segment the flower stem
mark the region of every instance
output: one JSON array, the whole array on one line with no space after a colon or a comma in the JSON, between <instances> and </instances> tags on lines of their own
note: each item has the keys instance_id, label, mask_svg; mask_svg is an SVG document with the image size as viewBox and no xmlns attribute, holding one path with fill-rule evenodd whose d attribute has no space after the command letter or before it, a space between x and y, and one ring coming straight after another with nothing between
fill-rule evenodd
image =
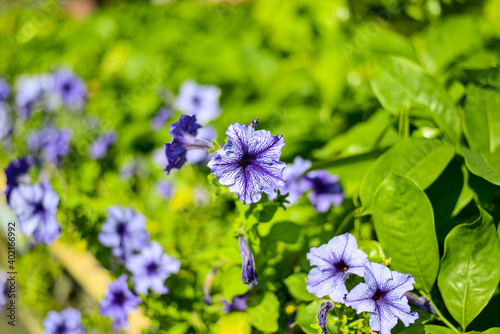
<instances>
[{"instance_id":1,"label":"flower stem","mask_svg":"<svg viewBox=\"0 0 500 334\"><path fill-rule=\"evenodd\" d=\"M445 324L456 333L462 333L447 319L443 315L439 309L435 304L431 298L428 294L422 291L419 292L423 295L423 296L429 300L435 311L437 316L437 319Z\"/></svg>"}]
</instances>

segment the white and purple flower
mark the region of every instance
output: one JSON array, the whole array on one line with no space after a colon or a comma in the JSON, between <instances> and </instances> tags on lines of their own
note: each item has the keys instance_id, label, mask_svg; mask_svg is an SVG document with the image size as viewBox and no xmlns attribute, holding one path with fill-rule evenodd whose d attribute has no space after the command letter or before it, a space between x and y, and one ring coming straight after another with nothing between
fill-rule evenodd
<instances>
[{"instance_id":1,"label":"white and purple flower","mask_svg":"<svg viewBox=\"0 0 500 334\"><path fill-rule=\"evenodd\" d=\"M263 192L270 194L278 187L282 186L286 183L283 179L283 170L287 165L283 162L279 161L281 150L285 143L282 135L272 136L269 131L261 130L256 130L251 126L243 125L236 123L232 123L228 128L226 132L228 139L223 148L215 153L208 165L221 184L229 186L230 192L237 194L239 199L245 204L251 204L259 201Z\"/></svg>"},{"instance_id":2,"label":"white and purple flower","mask_svg":"<svg viewBox=\"0 0 500 334\"><path fill-rule=\"evenodd\" d=\"M127 319L129 313L134 310L141 301L141 299L132 293L129 289L127 283L127 276L124 274L119 277L113 282L109 284L107 293L100 303L100 311L101 315L109 317L113 319L113 327L115 331L119 331L122 328L128 328L128 323Z\"/></svg>"},{"instance_id":3,"label":"white and purple flower","mask_svg":"<svg viewBox=\"0 0 500 334\"><path fill-rule=\"evenodd\" d=\"M351 290L347 296L345 304L354 308L358 314L362 312L370 312L369 326L373 331L377 331L381 334L390 334L391 330L397 323L398 319L407 327L419 317L417 312L411 312L407 297L403 296L405 292L412 290L415 283L414 278L409 274L404 274L394 271L390 271L387 267L380 264L369 262L365 264L365 269L364 273L365 283L360 283Z\"/></svg>"},{"instance_id":4,"label":"white and purple flower","mask_svg":"<svg viewBox=\"0 0 500 334\"><path fill-rule=\"evenodd\" d=\"M32 236L36 242L48 245L60 236L61 231L61 227L56 217L57 209L59 201L59 197L53 189L48 181L44 181L41 185L27 185L21 184L14 188L10 194L10 205L17 215L19 220L20 230L25 236Z\"/></svg>"},{"instance_id":5,"label":"white and purple flower","mask_svg":"<svg viewBox=\"0 0 500 334\"><path fill-rule=\"evenodd\" d=\"M345 282L348 275L353 274L363 277L364 271L364 265L368 263L367 256L363 251L359 250L356 240L351 234L347 233L333 238L327 243L319 247L313 247L307 255L307 258L312 266L318 266L310 270L307 281L307 291L320 298L328 296L335 302L344 303L347 290Z\"/></svg>"},{"instance_id":6,"label":"white and purple flower","mask_svg":"<svg viewBox=\"0 0 500 334\"><path fill-rule=\"evenodd\" d=\"M116 143L117 139L117 135L114 131L110 131L105 133L96 139L92 144L89 149L89 154L92 159L95 160L101 159L105 157L110 147Z\"/></svg>"},{"instance_id":7,"label":"white and purple flower","mask_svg":"<svg viewBox=\"0 0 500 334\"><path fill-rule=\"evenodd\" d=\"M148 243L149 235L146 230L146 218L142 214L135 212L132 208L128 208L119 206L113 206L107 209L108 215L107 219L103 225L101 231L98 236L98 240L105 246L112 248L113 255L122 259L125 259L135 251L139 251Z\"/></svg>"},{"instance_id":8,"label":"white and purple flower","mask_svg":"<svg viewBox=\"0 0 500 334\"><path fill-rule=\"evenodd\" d=\"M303 190L311 189L308 195L309 200L318 212L325 212L329 210L331 206L339 206L343 201L345 197L342 188L339 183L339 178L335 175L331 175L327 170L315 170L317 171L312 171L306 174L301 181L301 186Z\"/></svg>"},{"instance_id":9,"label":"white and purple flower","mask_svg":"<svg viewBox=\"0 0 500 334\"><path fill-rule=\"evenodd\" d=\"M165 173L169 174L172 168L180 168L185 164L187 152L190 150L209 150L214 147L211 143L201 139L196 138L198 130L201 126L196 123L196 116L191 116L181 115L179 121L172 124L169 133L172 137L173 141L164 145L164 151L168 161L168 164L165 169Z\"/></svg>"},{"instance_id":10,"label":"white and purple flower","mask_svg":"<svg viewBox=\"0 0 500 334\"><path fill-rule=\"evenodd\" d=\"M141 253L128 257L126 261L126 267L132 274L132 280L134 284L134 288L137 293L148 295L148 289L150 289L157 294L165 294L169 292L168 288L165 284L165 280L171 275L179 272L181 263L180 261L163 252L163 248L156 242L151 242L150 244L142 249Z\"/></svg>"},{"instance_id":11,"label":"white and purple flower","mask_svg":"<svg viewBox=\"0 0 500 334\"><path fill-rule=\"evenodd\" d=\"M200 85L192 80L186 80L180 87L178 96L175 102L176 107L180 110L189 115L195 115L200 123L205 125L212 120L217 118L221 112L219 104L219 99L221 91L218 87L210 85Z\"/></svg>"},{"instance_id":12,"label":"white and purple flower","mask_svg":"<svg viewBox=\"0 0 500 334\"><path fill-rule=\"evenodd\" d=\"M10 162L5 170L6 180L6 187L5 191L7 202L10 206L10 195L13 189L15 189L21 182L22 177L27 173L32 163L32 157L25 157L14 161Z\"/></svg>"},{"instance_id":13,"label":"white and purple flower","mask_svg":"<svg viewBox=\"0 0 500 334\"><path fill-rule=\"evenodd\" d=\"M254 286L258 284L256 272L255 267L255 263L253 255L246 241L242 235L238 237L241 259L242 257L242 273L241 275L243 283L248 285L251 290Z\"/></svg>"},{"instance_id":14,"label":"white and purple flower","mask_svg":"<svg viewBox=\"0 0 500 334\"><path fill-rule=\"evenodd\" d=\"M81 315L79 311L73 308L66 308L60 312L52 311L49 312L43 321L44 331L43 329L43 334L84 334L85 330L82 323Z\"/></svg>"},{"instance_id":15,"label":"white and purple flower","mask_svg":"<svg viewBox=\"0 0 500 334\"><path fill-rule=\"evenodd\" d=\"M72 134L70 130L59 130L53 127L47 127L39 132L33 133L28 137L28 145L30 152L35 153L40 151L45 161L46 161L55 165L60 165L62 158L67 156L70 150L70 141Z\"/></svg>"},{"instance_id":16,"label":"white and purple flower","mask_svg":"<svg viewBox=\"0 0 500 334\"><path fill-rule=\"evenodd\" d=\"M283 172L283 177L286 182L284 185L277 188L282 195L288 194L287 201L290 203L285 203L285 205L292 205L297 203L298 199L303 195L305 191L309 190L310 184L303 176L306 171L311 167L312 163L308 160L306 160L299 156L296 156L292 164L287 165ZM270 201L276 197L276 193L269 194Z\"/></svg>"},{"instance_id":17,"label":"white and purple flower","mask_svg":"<svg viewBox=\"0 0 500 334\"><path fill-rule=\"evenodd\" d=\"M16 91L15 102L19 116L23 118L28 118L35 107L38 108L43 101L47 105L51 106L54 103L47 97L53 89L54 83L53 76L49 74L39 74L37 75L20 75L16 81Z\"/></svg>"},{"instance_id":18,"label":"white and purple flower","mask_svg":"<svg viewBox=\"0 0 500 334\"><path fill-rule=\"evenodd\" d=\"M75 109L80 109L84 107L86 101L87 91L86 86L84 81L77 76L76 76L74 72L68 69L58 69L53 75L53 90L57 97L63 104L64 106L69 107Z\"/></svg>"}]
</instances>

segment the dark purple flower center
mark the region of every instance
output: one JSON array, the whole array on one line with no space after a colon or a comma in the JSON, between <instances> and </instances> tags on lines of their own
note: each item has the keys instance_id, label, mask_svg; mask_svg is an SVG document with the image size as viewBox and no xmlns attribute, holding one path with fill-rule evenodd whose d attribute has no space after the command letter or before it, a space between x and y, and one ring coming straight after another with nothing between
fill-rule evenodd
<instances>
[{"instance_id":1,"label":"dark purple flower center","mask_svg":"<svg viewBox=\"0 0 500 334\"><path fill-rule=\"evenodd\" d=\"M120 235L123 238L127 232L126 223L122 222L119 222L116 227L116 233Z\"/></svg>"},{"instance_id":2,"label":"dark purple flower center","mask_svg":"<svg viewBox=\"0 0 500 334\"><path fill-rule=\"evenodd\" d=\"M317 193L330 193L328 194L335 193L341 193L342 191L339 185L334 183L328 182L320 178L315 178L311 180L313 184L313 191Z\"/></svg>"},{"instance_id":3,"label":"dark purple flower center","mask_svg":"<svg viewBox=\"0 0 500 334\"><path fill-rule=\"evenodd\" d=\"M245 167L246 167L252 164L255 158L255 156L253 156L247 153L244 153L243 157L240 159L239 164L240 166Z\"/></svg>"},{"instance_id":4,"label":"dark purple flower center","mask_svg":"<svg viewBox=\"0 0 500 334\"><path fill-rule=\"evenodd\" d=\"M43 214L45 211L45 207L44 207L42 202L38 203L35 203L34 208L36 214Z\"/></svg>"},{"instance_id":5,"label":"dark purple flower center","mask_svg":"<svg viewBox=\"0 0 500 334\"><path fill-rule=\"evenodd\" d=\"M148 275L152 275L156 274L159 267L157 263L155 262L151 262L146 266L146 270L148 274Z\"/></svg>"},{"instance_id":6,"label":"dark purple flower center","mask_svg":"<svg viewBox=\"0 0 500 334\"><path fill-rule=\"evenodd\" d=\"M377 290L373 297L373 300L378 301L382 300L386 294L388 292L382 292L384 291Z\"/></svg>"},{"instance_id":7,"label":"dark purple flower center","mask_svg":"<svg viewBox=\"0 0 500 334\"><path fill-rule=\"evenodd\" d=\"M125 294L121 291L117 292L113 295L113 304L119 306L123 306L127 298L126 298Z\"/></svg>"},{"instance_id":8,"label":"dark purple flower center","mask_svg":"<svg viewBox=\"0 0 500 334\"><path fill-rule=\"evenodd\" d=\"M54 332L56 334L62 334L66 333L67 329L65 323L60 323L56 328Z\"/></svg>"},{"instance_id":9,"label":"dark purple flower center","mask_svg":"<svg viewBox=\"0 0 500 334\"><path fill-rule=\"evenodd\" d=\"M200 97L195 95L194 97L193 95L192 101L195 106L200 106L201 102L201 98Z\"/></svg>"},{"instance_id":10,"label":"dark purple flower center","mask_svg":"<svg viewBox=\"0 0 500 334\"><path fill-rule=\"evenodd\" d=\"M71 90L72 86L70 82L65 82L62 87L62 90L65 92L69 92Z\"/></svg>"},{"instance_id":11,"label":"dark purple flower center","mask_svg":"<svg viewBox=\"0 0 500 334\"><path fill-rule=\"evenodd\" d=\"M340 262L336 264L335 263L335 267L338 271L339 272L344 272L348 270L349 269L347 265L343 262L345 261L342 261Z\"/></svg>"}]
</instances>

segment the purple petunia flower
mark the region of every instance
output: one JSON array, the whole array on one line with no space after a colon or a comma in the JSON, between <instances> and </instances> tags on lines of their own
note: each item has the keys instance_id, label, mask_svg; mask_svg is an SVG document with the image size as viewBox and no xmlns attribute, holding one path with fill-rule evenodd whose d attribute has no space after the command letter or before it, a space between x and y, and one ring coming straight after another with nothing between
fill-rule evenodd
<instances>
[{"instance_id":1,"label":"purple petunia flower","mask_svg":"<svg viewBox=\"0 0 500 334\"><path fill-rule=\"evenodd\" d=\"M407 298L404 295L405 292L412 290L415 283L413 277L409 274L402 274L395 271L391 271L386 267L380 264L369 262L365 264L365 271L364 273L365 283L360 283L351 290L346 298L346 305L354 308L358 314L362 312L370 312L369 326L372 330L377 331L381 334L390 334L391 330L397 323L399 318L406 327L411 323L418 319L418 312L411 313Z\"/></svg>"},{"instance_id":2,"label":"purple petunia flower","mask_svg":"<svg viewBox=\"0 0 500 334\"><path fill-rule=\"evenodd\" d=\"M249 297L248 292L244 294L239 296L234 296L232 299L231 303L227 302L227 300L223 299L222 301L224 304L222 311L228 313L234 311L238 311L242 312L246 310L247 306L248 298Z\"/></svg>"},{"instance_id":3,"label":"purple petunia flower","mask_svg":"<svg viewBox=\"0 0 500 334\"><path fill-rule=\"evenodd\" d=\"M101 231L98 236L98 239L104 246L111 247L114 255L119 258L124 259L135 251L139 251L148 243L149 235L145 229L146 225L146 219L143 214L136 213L133 209L119 206L113 206L107 209L108 215L107 219L103 225Z\"/></svg>"},{"instance_id":4,"label":"purple petunia flower","mask_svg":"<svg viewBox=\"0 0 500 334\"><path fill-rule=\"evenodd\" d=\"M343 201L345 196L339 183L339 179L337 175L332 176L327 170L317 170L316 171L312 171L306 174L302 180L302 189L311 189L308 195L310 201L318 212L326 212L332 205L339 206Z\"/></svg>"},{"instance_id":5,"label":"purple petunia flower","mask_svg":"<svg viewBox=\"0 0 500 334\"><path fill-rule=\"evenodd\" d=\"M50 99L50 93L53 89L54 81L52 75L48 74L39 74L37 75L20 75L16 81L16 91L15 102L18 113L20 117L25 118L29 117L34 108L38 108L42 102L50 108L54 105L54 101Z\"/></svg>"},{"instance_id":6,"label":"purple petunia flower","mask_svg":"<svg viewBox=\"0 0 500 334\"><path fill-rule=\"evenodd\" d=\"M173 187L174 189L173 183L168 181L161 180L156 183L156 191L163 197L167 199L171 198L173 194Z\"/></svg>"},{"instance_id":7,"label":"purple petunia flower","mask_svg":"<svg viewBox=\"0 0 500 334\"><path fill-rule=\"evenodd\" d=\"M287 198L289 204L285 203L286 206L295 204L305 191L309 190L310 183L303 178L303 174L310 168L312 164L311 161L303 159L299 156L296 156L292 164L287 165L283 172L283 177L286 182L283 186L277 188L282 195L289 194ZM270 201L276 197L276 193L274 192L268 196Z\"/></svg>"},{"instance_id":8,"label":"purple petunia flower","mask_svg":"<svg viewBox=\"0 0 500 334\"><path fill-rule=\"evenodd\" d=\"M73 308L67 308L60 312L50 311L47 315L43 321L44 331L43 329L43 334L84 334L85 330L82 323L81 315L79 311Z\"/></svg>"},{"instance_id":9,"label":"purple petunia flower","mask_svg":"<svg viewBox=\"0 0 500 334\"><path fill-rule=\"evenodd\" d=\"M53 75L54 84L53 89L58 98L66 107L70 107L76 109L82 109L86 101L86 97L87 93L86 86L83 80L76 76L71 70L67 69L58 69Z\"/></svg>"},{"instance_id":10,"label":"purple petunia flower","mask_svg":"<svg viewBox=\"0 0 500 334\"><path fill-rule=\"evenodd\" d=\"M282 135L272 136L269 131L261 130L256 131L253 127L234 123L228 127L226 134L229 138L223 148L215 153L208 165L221 184L229 186L230 192L236 193L239 199L245 204L251 204L259 201L263 192L270 194L278 187L285 184L282 173L283 169L287 165L280 161L281 149L285 144Z\"/></svg>"},{"instance_id":11,"label":"purple petunia flower","mask_svg":"<svg viewBox=\"0 0 500 334\"><path fill-rule=\"evenodd\" d=\"M347 275L354 274L362 277L364 273L364 264L368 263L367 256L363 251L359 250L356 240L349 232L333 238L327 243L317 248L313 247L307 255L307 258L312 266L318 266L310 270L307 281L307 291L320 298L328 296L335 302L343 303L345 300L344 296L348 293L345 283Z\"/></svg>"},{"instance_id":12,"label":"purple petunia flower","mask_svg":"<svg viewBox=\"0 0 500 334\"><path fill-rule=\"evenodd\" d=\"M328 313L332 310L333 306L333 303L329 301L326 301L321 304L320 309L317 314L317 320L323 334L328 334L328 330L326 329L327 323L327 319Z\"/></svg>"},{"instance_id":13,"label":"purple petunia flower","mask_svg":"<svg viewBox=\"0 0 500 334\"><path fill-rule=\"evenodd\" d=\"M141 301L141 299L135 295L128 289L127 280L127 275L124 274L119 277L113 282L109 284L108 290L105 296L100 303L100 311L101 315L109 317L113 319L113 327L115 331L119 331L122 328L128 328L128 323L127 318L129 313L134 310Z\"/></svg>"},{"instance_id":14,"label":"purple petunia flower","mask_svg":"<svg viewBox=\"0 0 500 334\"><path fill-rule=\"evenodd\" d=\"M162 107L157 111L152 120L150 126L153 131L159 131L170 118L172 114L172 112L170 108L166 107Z\"/></svg>"},{"instance_id":15,"label":"purple petunia flower","mask_svg":"<svg viewBox=\"0 0 500 334\"><path fill-rule=\"evenodd\" d=\"M187 80L181 85L178 96L175 103L178 109L189 115L195 115L201 124L205 124L218 117L221 111L218 101L221 93L219 87L208 85L200 85L192 80Z\"/></svg>"},{"instance_id":16,"label":"purple petunia flower","mask_svg":"<svg viewBox=\"0 0 500 334\"><path fill-rule=\"evenodd\" d=\"M186 159L188 163L198 164L205 163L209 160L209 152L205 150L188 150L186 154ZM217 137L216 132L214 128L210 126L206 126L208 127L203 127L199 129L197 133L196 138L206 141L210 143Z\"/></svg>"},{"instance_id":17,"label":"purple petunia flower","mask_svg":"<svg viewBox=\"0 0 500 334\"><path fill-rule=\"evenodd\" d=\"M60 165L61 159L67 156L70 150L70 141L72 134L70 130L61 130L51 127L47 127L39 132L31 134L28 139L28 145L30 152L34 153L40 150L44 159L44 160L55 165Z\"/></svg>"},{"instance_id":18,"label":"purple petunia flower","mask_svg":"<svg viewBox=\"0 0 500 334\"><path fill-rule=\"evenodd\" d=\"M11 134L12 130L12 121L9 108L4 102L0 102L0 141L6 138Z\"/></svg>"},{"instance_id":19,"label":"purple petunia flower","mask_svg":"<svg viewBox=\"0 0 500 334\"><path fill-rule=\"evenodd\" d=\"M244 284L248 284L249 288L251 289L258 284L257 277L256 279L255 263L253 255L250 250L248 245L246 241L241 234L238 239L239 239L239 243L240 253L242 260L242 280Z\"/></svg>"},{"instance_id":20,"label":"purple petunia flower","mask_svg":"<svg viewBox=\"0 0 500 334\"><path fill-rule=\"evenodd\" d=\"M27 236L32 236L36 242L48 245L60 236L61 231L61 227L56 217L57 209L59 201L59 197L48 182L44 181L41 185L26 185L22 184L13 189L10 195L10 205L17 215L19 220L20 228L21 232Z\"/></svg>"},{"instance_id":21,"label":"purple petunia flower","mask_svg":"<svg viewBox=\"0 0 500 334\"><path fill-rule=\"evenodd\" d=\"M0 314L4 314L5 307L8 301L8 289L9 291L7 280L8 279L7 272L3 269L0 273Z\"/></svg>"},{"instance_id":22,"label":"purple petunia flower","mask_svg":"<svg viewBox=\"0 0 500 334\"><path fill-rule=\"evenodd\" d=\"M172 143L165 143L164 150L166 156L168 160L168 164L165 169L165 173L169 174L172 168L181 168L186 161L186 155L188 151L193 149L204 150L209 150L213 148L212 144L204 140L196 138L197 132L201 126L196 123L196 116L191 116L181 115L179 121L172 124L169 133L173 139Z\"/></svg>"},{"instance_id":23,"label":"purple petunia flower","mask_svg":"<svg viewBox=\"0 0 500 334\"><path fill-rule=\"evenodd\" d=\"M133 275L132 280L134 284L135 292L147 295L149 289L158 294L165 294L169 292L168 288L165 284L165 280L172 274L178 273L181 265L180 261L163 252L163 248L156 242L151 242L150 244L142 249L141 253L128 257L126 261L126 267Z\"/></svg>"},{"instance_id":24,"label":"purple petunia flower","mask_svg":"<svg viewBox=\"0 0 500 334\"><path fill-rule=\"evenodd\" d=\"M117 135L113 130L102 135L95 140L92 144L89 149L89 154L92 159L96 160L101 159L105 157L107 153L109 148L117 141Z\"/></svg>"},{"instance_id":25,"label":"purple petunia flower","mask_svg":"<svg viewBox=\"0 0 500 334\"><path fill-rule=\"evenodd\" d=\"M5 191L7 202L10 206L10 195L13 189L17 187L20 183L22 178L28 171L32 163L32 157L24 157L10 163L5 170L6 178L6 186L7 186Z\"/></svg>"},{"instance_id":26,"label":"purple petunia flower","mask_svg":"<svg viewBox=\"0 0 500 334\"><path fill-rule=\"evenodd\" d=\"M8 82L3 79L0 79L0 103L3 103L9 96L11 92L11 88Z\"/></svg>"}]
</instances>

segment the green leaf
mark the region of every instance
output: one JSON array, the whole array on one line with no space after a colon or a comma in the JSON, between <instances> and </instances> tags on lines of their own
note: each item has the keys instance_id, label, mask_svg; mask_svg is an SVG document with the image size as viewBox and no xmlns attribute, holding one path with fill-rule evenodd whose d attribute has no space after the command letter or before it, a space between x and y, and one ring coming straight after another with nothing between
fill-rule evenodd
<instances>
[{"instance_id":1,"label":"green leaf","mask_svg":"<svg viewBox=\"0 0 500 334\"><path fill-rule=\"evenodd\" d=\"M460 120L459 115L445 89L438 81L427 73L416 64L406 59L397 57L385 58L378 65L371 82L372 87L375 94L385 109L395 115L399 114L400 110L411 104L420 103L427 107L434 121L448 136L454 143L458 142L460 135Z\"/></svg>"},{"instance_id":2,"label":"green leaf","mask_svg":"<svg viewBox=\"0 0 500 334\"><path fill-rule=\"evenodd\" d=\"M372 240L360 240L358 243L359 249L365 252L368 256L368 260L372 262L374 262L381 263L383 260L385 256L383 249L379 242Z\"/></svg>"},{"instance_id":3,"label":"green leaf","mask_svg":"<svg viewBox=\"0 0 500 334\"><path fill-rule=\"evenodd\" d=\"M298 307L296 320L295 321L305 333L310 334L318 334L318 329L310 326L313 325L317 325L317 314L323 301L326 300L320 299L321 300L316 300L311 303L307 305L303 304Z\"/></svg>"},{"instance_id":4,"label":"green leaf","mask_svg":"<svg viewBox=\"0 0 500 334\"><path fill-rule=\"evenodd\" d=\"M474 174L481 177L490 182L496 185L500 185L500 153L480 153L474 152L464 147L460 146L457 148L457 152L464 157L468 169Z\"/></svg>"},{"instance_id":5,"label":"green leaf","mask_svg":"<svg viewBox=\"0 0 500 334\"><path fill-rule=\"evenodd\" d=\"M422 289L429 293L434 283L439 269L439 253L437 239L434 227L434 218L431 204L424 192L411 179L401 176L390 174L380 185L375 195L373 205L373 221L377 236L387 256L392 258L391 266L396 270L403 273L410 273L415 279L417 288Z\"/></svg>"},{"instance_id":6,"label":"green leaf","mask_svg":"<svg viewBox=\"0 0 500 334\"><path fill-rule=\"evenodd\" d=\"M451 329L447 327L435 325L425 325L425 334L455 334L456 332Z\"/></svg>"},{"instance_id":7,"label":"green leaf","mask_svg":"<svg viewBox=\"0 0 500 334\"><path fill-rule=\"evenodd\" d=\"M500 327L494 327L482 332L484 334L500 334Z\"/></svg>"},{"instance_id":8,"label":"green leaf","mask_svg":"<svg viewBox=\"0 0 500 334\"><path fill-rule=\"evenodd\" d=\"M285 243L292 244L297 242L299 236L302 229L300 225L290 222L280 222L274 224L271 229L269 233L266 237L266 242L277 241L281 241Z\"/></svg>"},{"instance_id":9,"label":"green leaf","mask_svg":"<svg viewBox=\"0 0 500 334\"><path fill-rule=\"evenodd\" d=\"M464 126L464 132L471 150L478 152L494 153L500 146L500 94L490 90L480 88L470 84L467 88L466 101L463 112Z\"/></svg>"},{"instance_id":10,"label":"green leaf","mask_svg":"<svg viewBox=\"0 0 500 334\"><path fill-rule=\"evenodd\" d=\"M224 316L219 319L216 326L219 334L251 334L252 330L251 326L248 319L248 314L240 312L235 312Z\"/></svg>"},{"instance_id":11,"label":"green leaf","mask_svg":"<svg viewBox=\"0 0 500 334\"><path fill-rule=\"evenodd\" d=\"M379 185L389 173L392 173L405 176L417 183L420 188L425 189L433 183L443 171L454 156L454 151L450 144L435 139L415 138L412 138L399 142L377 159L364 176L360 188L360 198L364 209L364 213L370 213L374 193Z\"/></svg>"},{"instance_id":12,"label":"green leaf","mask_svg":"<svg viewBox=\"0 0 500 334\"><path fill-rule=\"evenodd\" d=\"M286 285L288 290L293 297L298 301L312 301L316 297L307 291L306 286L306 282L307 274L303 273L297 273L289 276L284 280L285 285Z\"/></svg>"},{"instance_id":13,"label":"green leaf","mask_svg":"<svg viewBox=\"0 0 500 334\"><path fill-rule=\"evenodd\" d=\"M481 214L480 218L471 224L463 224L456 227L450 232L445 241L445 248L443 257L441 261L441 270L438 277L438 286L443 297L446 307L455 320L465 329L470 322L477 316L490 300L500 280L500 250L494 224L490 215L484 210L480 208Z\"/></svg>"},{"instance_id":14,"label":"green leaf","mask_svg":"<svg viewBox=\"0 0 500 334\"><path fill-rule=\"evenodd\" d=\"M249 306L246 312L248 314L250 323L259 330L263 332L276 332L278 329L278 320L280 312L280 304L276 296L271 292L266 292L263 297L261 301L257 305L253 306Z\"/></svg>"}]
</instances>

